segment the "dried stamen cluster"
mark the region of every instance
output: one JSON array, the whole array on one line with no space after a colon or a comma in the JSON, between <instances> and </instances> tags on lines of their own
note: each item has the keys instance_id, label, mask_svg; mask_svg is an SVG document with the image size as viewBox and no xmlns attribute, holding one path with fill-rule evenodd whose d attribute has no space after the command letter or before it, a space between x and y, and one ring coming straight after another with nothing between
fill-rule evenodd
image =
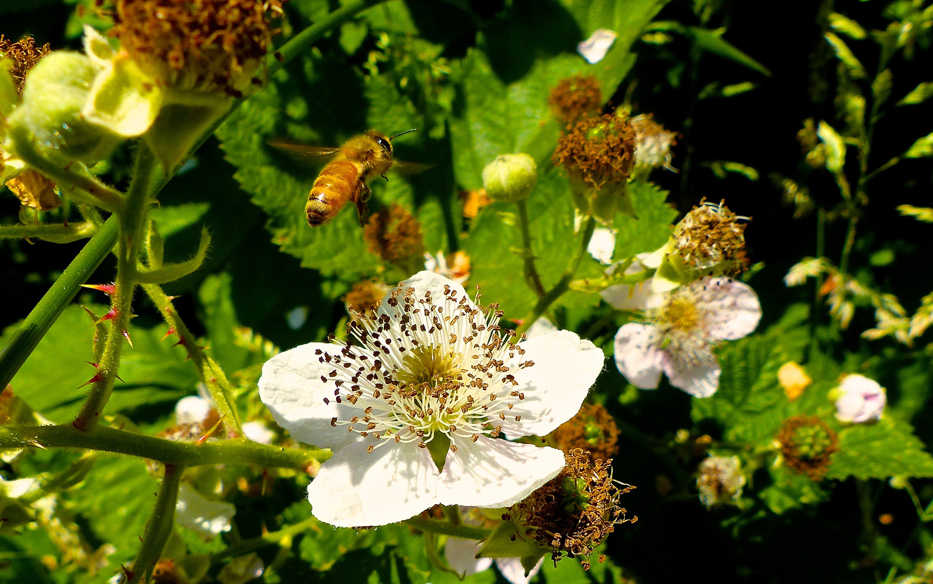
<instances>
[{"instance_id":1,"label":"dried stamen cluster","mask_svg":"<svg viewBox=\"0 0 933 584\"><path fill-rule=\"evenodd\" d=\"M372 441L368 448L370 452L391 441L417 444L424 448L441 433L451 440L450 449L456 453L456 439L478 440L480 436L497 436L504 431L517 430L522 417L511 410L525 395L516 390L518 370L535 365L532 361L523 359L524 349L510 342L509 331L503 331L495 324L502 315L494 306L484 314L450 286L445 286L442 299L433 298L429 290L418 298L412 288L396 288L385 302L384 309L377 315L361 315L349 325L349 334L358 344L344 346L337 352L315 351L320 363L331 369L320 380L334 387L333 396L323 398L325 404L335 403L353 406L330 421L333 427L342 427Z\"/></svg>"},{"instance_id":2,"label":"dried stamen cluster","mask_svg":"<svg viewBox=\"0 0 933 584\"><path fill-rule=\"evenodd\" d=\"M374 254L389 262L399 262L416 258L420 259L424 253L424 246L421 226L417 219L402 206L394 204L375 212L369 219L364 229L363 236L369 250Z\"/></svg>"},{"instance_id":3,"label":"dried stamen cluster","mask_svg":"<svg viewBox=\"0 0 933 584\"><path fill-rule=\"evenodd\" d=\"M598 459L610 459L615 455L618 449L617 441L619 434L619 430L613 418L606 408L599 404L584 403L576 415L556 429L550 436L555 446L566 452L576 448L581 448L590 452Z\"/></svg>"},{"instance_id":4,"label":"dried stamen cluster","mask_svg":"<svg viewBox=\"0 0 933 584\"><path fill-rule=\"evenodd\" d=\"M626 116L617 113L585 118L575 123L560 139L552 158L555 165L565 167L572 177L579 179L596 189L600 189L607 183L625 183L632 171L635 161L635 151L636 135L634 129Z\"/></svg>"},{"instance_id":5,"label":"dried stamen cluster","mask_svg":"<svg viewBox=\"0 0 933 584\"><path fill-rule=\"evenodd\" d=\"M44 56L49 52L50 48L48 44L38 46L32 37L26 36L16 42L11 42L0 34L0 58L7 58L10 62L9 72L15 84L17 91L21 96L27 72Z\"/></svg>"},{"instance_id":6,"label":"dried stamen cluster","mask_svg":"<svg viewBox=\"0 0 933 584\"><path fill-rule=\"evenodd\" d=\"M627 517L625 508L620 505L621 496L631 491L635 487L614 481L611 472L611 461L597 459L584 449L574 449L566 454L566 465L559 475L531 494L528 498L512 507L511 514L527 528L526 534L533 536L539 544L552 550L552 557L555 562L563 555L580 558L581 565L587 570L590 566L588 557L593 551L619 524L637 522L637 517Z\"/></svg>"},{"instance_id":7,"label":"dried stamen cluster","mask_svg":"<svg viewBox=\"0 0 933 584\"><path fill-rule=\"evenodd\" d=\"M117 0L112 33L120 39L121 47L152 76L167 86L181 89L216 90L238 97L250 86L261 84L261 79L252 77L271 46L272 29L268 20L281 14L281 2L277 0L197 0L186 2L175 0Z\"/></svg>"},{"instance_id":8,"label":"dried stamen cluster","mask_svg":"<svg viewBox=\"0 0 933 584\"><path fill-rule=\"evenodd\" d=\"M551 90L548 101L556 117L565 125L570 125L584 117L595 115L600 110L602 103L602 95L599 82L594 76L577 75L562 80Z\"/></svg>"},{"instance_id":9,"label":"dried stamen cluster","mask_svg":"<svg viewBox=\"0 0 933 584\"><path fill-rule=\"evenodd\" d=\"M820 418L813 416L795 416L785 421L777 436L784 462L788 467L798 473L805 474L814 481L820 480L826 472L831 461L832 454L838 449L838 438L836 433Z\"/></svg>"},{"instance_id":10,"label":"dried stamen cluster","mask_svg":"<svg viewBox=\"0 0 933 584\"><path fill-rule=\"evenodd\" d=\"M672 236L678 257L687 266L703 275L726 275L733 276L743 271L748 263L745 248L744 232L748 218L736 215L722 203L717 204L701 201L700 205L691 210L677 225Z\"/></svg>"}]
</instances>

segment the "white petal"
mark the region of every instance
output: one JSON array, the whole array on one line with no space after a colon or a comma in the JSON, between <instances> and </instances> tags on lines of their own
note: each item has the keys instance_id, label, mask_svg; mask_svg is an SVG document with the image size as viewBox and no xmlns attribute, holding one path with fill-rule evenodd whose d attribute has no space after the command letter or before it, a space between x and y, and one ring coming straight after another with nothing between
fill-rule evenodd
<instances>
[{"instance_id":1,"label":"white petal","mask_svg":"<svg viewBox=\"0 0 933 584\"><path fill-rule=\"evenodd\" d=\"M235 506L227 502L210 500L201 495L198 491L186 483L181 483L177 497L175 518L178 523L184 526L198 531L206 535L215 535L231 530L231 520L235 513Z\"/></svg>"},{"instance_id":2,"label":"white petal","mask_svg":"<svg viewBox=\"0 0 933 584\"><path fill-rule=\"evenodd\" d=\"M526 332L526 337L531 338L536 337L553 332L558 330L554 324L546 317L543 316L536 319Z\"/></svg>"},{"instance_id":3,"label":"white petal","mask_svg":"<svg viewBox=\"0 0 933 584\"><path fill-rule=\"evenodd\" d=\"M593 233L587 247L588 253L595 259L601 263L607 265L611 263L616 240L614 232L607 228L596 228Z\"/></svg>"},{"instance_id":4,"label":"white petal","mask_svg":"<svg viewBox=\"0 0 933 584\"><path fill-rule=\"evenodd\" d=\"M688 359L679 359L675 356L665 362L664 368L671 384L696 397L702 398L712 396L717 390L721 370L715 356L711 353L699 355L693 355Z\"/></svg>"},{"instance_id":5,"label":"white petal","mask_svg":"<svg viewBox=\"0 0 933 584\"><path fill-rule=\"evenodd\" d=\"M414 298L419 300L423 298L426 292L430 292L433 301L439 304L443 300L445 287L451 289L455 294L458 302L461 297L466 299L465 306L475 309L475 305L469 298L462 285L435 272L425 270L417 273L408 279L399 283L396 288L412 288L414 292ZM392 318L400 318L402 313L400 309L391 306L392 293L384 298L377 311L378 314L385 314Z\"/></svg>"},{"instance_id":6,"label":"white petal","mask_svg":"<svg viewBox=\"0 0 933 584\"><path fill-rule=\"evenodd\" d=\"M609 304L619 310L643 310L659 304L663 296L654 292L652 288L652 278L633 285L621 284L608 287L600 292L601 297Z\"/></svg>"},{"instance_id":7,"label":"white petal","mask_svg":"<svg viewBox=\"0 0 933 584\"><path fill-rule=\"evenodd\" d=\"M333 457L325 462L307 489L314 517L338 527L352 527L384 525L408 519L438 502L439 474L428 450L412 444L388 443L371 453L367 452L368 443L354 442L338 450Z\"/></svg>"},{"instance_id":8,"label":"white petal","mask_svg":"<svg viewBox=\"0 0 933 584\"><path fill-rule=\"evenodd\" d=\"M245 437L252 441L264 444L271 444L275 437L275 433L264 423L260 421L253 421L242 424L241 428Z\"/></svg>"},{"instance_id":9,"label":"white petal","mask_svg":"<svg viewBox=\"0 0 933 584\"><path fill-rule=\"evenodd\" d=\"M489 508L509 506L523 499L536 489L558 474L565 464L563 452L559 450L480 436L475 443L468 439L456 438L452 441L458 450L448 452L444 469L441 475L440 503L448 505L457 504Z\"/></svg>"},{"instance_id":10,"label":"white petal","mask_svg":"<svg viewBox=\"0 0 933 584\"><path fill-rule=\"evenodd\" d=\"M665 256L671 248L670 242L668 242L656 250L649 252L645 252L636 254L637 261L647 268L655 269L659 268L662 263Z\"/></svg>"},{"instance_id":11,"label":"white petal","mask_svg":"<svg viewBox=\"0 0 933 584\"><path fill-rule=\"evenodd\" d=\"M212 405L210 401L199 396L186 396L176 403L175 410L176 420L178 424L191 424L200 423L206 419L210 412Z\"/></svg>"},{"instance_id":12,"label":"white petal","mask_svg":"<svg viewBox=\"0 0 933 584\"><path fill-rule=\"evenodd\" d=\"M525 576L525 570L521 563L520 558L496 558L496 565L503 577L512 584L528 584L540 570L544 559L543 554L534 567Z\"/></svg>"},{"instance_id":13,"label":"white petal","mask_svg":"<svg viewBox=\"0 0 933 584\"><path fill-rule=\"evenodd\" d=\"M657 347L660 341L658 331L654 326L635 323L629 323L619 328L615 337L614 346L615 361L618 369L633 385L641 389L655 389L659 384L665 358L664 352Z\"/></svg>"},{"instance_id":14,"label":"white petal","mask_svg":"<svg viewBox=\"0 0 933 584\"><path fill-rule=\"evenodd\" d=\"M591 64L595 64L603 59L615 41L617 35L614 31L607 29L597 29L589 38L584 41L580 42L577 46L578 53L582 56Z\"/></svg>"},{"instance_id":15,"label":"white petal","mask_svg":"<svg viewBox=\"0 0 933 584\"><path fill-rule=\"evenodd\" d=\"M752 288L741 282L725 278L707 278L694 284L704 286L709 293L709 298L703 303L706 314L706 332L712 339L731 340L741 338L755 330L761 317L761 309L757 296Z\"/></svg>"},{"instance_id":16,"label":"white petal","mask_svg":"<svg viewBox=\"0 0 933 584\"><path fill-rule=\"evenodd\" d=\"M516 401L514 408L508 412L509 424L503 425L508 437L513 438L528 435L545 435L576 414L591 387L602 370L605 358L602 351L587 339L581 339L573 332L561 330L525 340L517 345L525 350L525 354L520 357L521 361L533 361L534 365L518 370L516 377L518 387L506 386L508 391L516 390L524 393L524 400ZM513 416L521 416L521 421L513 422Z\"/></svg>"},{"instance_id":17,"label":"white petal","mask_svg":"<svg viewBox=\"0 0 933 584\"><path fill-rule=\"evenodd\" d=\"M331 355L339 354L340 346L322 343L309 343L278 354L264 364L258 385L261 400L269 409L278 423L297 440L320 447L336 448L356 439L357 435L341 427L332 427L330 423L332 418L350 419L354 408L336 403L334 399L334 386L320 381L333 369L319 361L322 356L315 354L316 349ZM331 401L328 405L323 402L325 397Z\"/></svg>"},{"instance_id":18,"label":"white petal","mask_svg":"<svg viewBox=\"0 0 933 584\"><path fill-rule=\"evenodd\" d=\"M478 540L473 540L454 537L449 537L446 542L444 551L447 562L451 568L463 577L471 575L488 569L492 563L492 558L477 558L476 555L479 551L480 543Z\"/></svg>"}]
</instances>

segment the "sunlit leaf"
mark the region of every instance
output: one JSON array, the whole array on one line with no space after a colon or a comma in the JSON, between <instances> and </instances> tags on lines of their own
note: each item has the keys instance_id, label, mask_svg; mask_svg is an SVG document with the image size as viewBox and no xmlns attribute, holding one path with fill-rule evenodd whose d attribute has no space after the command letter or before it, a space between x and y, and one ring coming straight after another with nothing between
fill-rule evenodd
<instances>
[{"instance_id":1,"label":"sunlit leaf","mask_svg":"<svg viewBox=\"0 0 933 584\"><path fill-rule=\"evenodd\" d=\"M864 67L842 39L830 32L826 32L824 36L832 47L837 57L847 68L853 78L858 79L866 77L866 72Z\"/></svg>"}]
</instances>

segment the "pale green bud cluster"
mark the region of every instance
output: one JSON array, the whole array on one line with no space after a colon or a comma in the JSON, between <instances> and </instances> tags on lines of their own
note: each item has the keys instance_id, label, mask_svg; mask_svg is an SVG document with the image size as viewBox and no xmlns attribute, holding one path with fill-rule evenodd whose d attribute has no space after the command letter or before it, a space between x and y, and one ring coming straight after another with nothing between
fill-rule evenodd
<instances>
[{"instance_id":1,"label":"pale green bud cluster","mask_svg":"<svg viewBox=\"0 0 933 584\"><path fill-rule=\"evenodd\" d=\"M526 199L533 189L537 181L537 166L534 159L530 155L523 153L501 155L485 166L482 172L483 183L487 194L491 199L499 201L514 202Z\"/></svg>"}]
</instances>

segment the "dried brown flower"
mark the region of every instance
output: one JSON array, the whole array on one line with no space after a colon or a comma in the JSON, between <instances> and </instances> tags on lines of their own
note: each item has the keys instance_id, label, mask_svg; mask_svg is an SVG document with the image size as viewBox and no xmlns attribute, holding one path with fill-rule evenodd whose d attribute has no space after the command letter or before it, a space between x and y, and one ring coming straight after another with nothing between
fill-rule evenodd
<instances>
[{"instance_id":1,"label":"dried brown flower","mask_svg":"<svg viewBox=\"0 0 933 584\"><path fill-rule=\"evenodd\" d=\"M562 80L551 90L548 101L555 116L565 125L570 125L584 117L596 115L599 111L603 102L599 81L593 76L576 75Z\"/></svg>"},{"instance_id":2,"label":"dried brown flower","mask_svg":"<svg viewBox=\"0 0 933 584\"><path fill-rule=\"evenodd\" d=\"M0 58L8 58L12 63L9 71L18 92L21 96L26 75L31 68L45 55L49 52L50 48L48 44L37 46L34 39L29 36L25 36L16 42L11 42L0 34Z\"/></svg>"},{"instance_id":3,"label":"dried brown flower","mask_svg":"<svg viewBox=\"0 0 933 584\"><path fill-rule=\"evenodd\" d=\"M342 299L351 315L365 315L373 313L378 307L389 290L388 286L383 282L373 279L367 279L354 284L352 288Z\"/></svg>"},{"instance_id":4,"label":"dried brown flower","mask_svg":"<svg viewBox=\"0 0 933 584\"><path fill-rule=\"evenodd\" d=\"M363 235L369 250L374 254L389 262L401 262L415 258L421 258L424 253L423 237L420 224L417 219L402 206L395 204L381 209L372 215L365 226Z\"/></svg>"},{"instance_id":5,"label":"dried brown flower","mask_svg":"<svg viewBox=\"0 0 933 584\"><path fill-rule=\"evenodd\" d=\"M620 506L621 496L633 490L633 486L621 484L613 480L611 472L611 460L598 460L591 453L579 448L566 453L566 465L559 475L532 493L529 497L513 506L508 514L526 528L525 533L531 536L541 545L552 550L552 559L556 562L565 554L569 557L578 557L585 570L591 566L588 557L593 551L619 524L637 522L637 517L628 518L626 509Z\"/></svg>"},{"instance_id":6,"label":"dried brown flower","mask_svg":"<svg viewBox=\"0 0 933 584\"><path fill-rule=\"evenodd\" d=\"M271 28L270 18L281 14L281 0L117 0L112 34L119 38L123 49L150 75L168 87L222 92L238 97L252 84L260 84L261 80L253 77L271 46L271 39L275 31Z\"/></svg>"},{"instance_id":7,"label":"dried brown flower","mask_svg":"<svg viewBox=\"0 0 933 584\"><path fill-rule=\"evenodd\" d=\"M574 124L560 139L552 158L555 165L563 166L573 178L579 179L596 189L600 189L607 183L625 183L630 175L634 165L636 136L635 131L627 116L617 113L582 119Z\"/></svg>"},{"instance_id":8,"label":"dried brown flower","mask_svg":"<svg viewBox=\"0 0 933 584\"><path fill-rule=\"evenodd\" d=\"M662 166L670 169L671 155L671 149L676 143L677 134L667 130L653 119L652 114L642 114L630 118L636 133L636 165L640 168L652 168Z\"/></svg>"},{"instance_id":9,"label":"dried brown flower","mask_svg":"<svg viewBox=\"0 0 933 584\"><path fill-rule=\"evenodd\" d=\"M556 447L566 452L576 448L581 448L590 452L598 459L610 459L615 455L618 449L617 443L619 430L613 418L605 408L599 404L584 403L576 415L553 431L550 436Z\"/></svg>"},{"instance_id":10,"label":"dried brown flower","mask_svg":"<svg viewBox=\"0 0 933 584\"><path fill-rule=\"evenodd\" d=\"M838 438L836 433L820 418L813 416L796 416L788 419L784 422L777 436L780 447L786 466L796 472L807 475L811 480L818 481L823 477L831 461L832 454L838 450Z\"/></svg>"},{"instance_id":11,"label":"dried brown flower","mask_svg":"<svg viewBox=\"0 0 933 584\"><path fill-rule=\"evenodd\" d=\"M696 206L676 225L672 237L677 255L681 262L700 276L711 275L735 276L745 270L749 262L746 255L744 233L748 218L737 216L722 203L717 204L701 201L700 205Z\"/></svg>"},{"instance_id":12,"label":"dried brown flower","mask_svg":"<svg viewBox=\"0 0 933 584\"><path fill-rule=\"evenodd\" d=\"M44 211L54 209L61 205L61 199L55 192L55 183L33 169L27 169L6 181L5 185L17 196L22 206Z\"/></svg>"}]
</instances>

